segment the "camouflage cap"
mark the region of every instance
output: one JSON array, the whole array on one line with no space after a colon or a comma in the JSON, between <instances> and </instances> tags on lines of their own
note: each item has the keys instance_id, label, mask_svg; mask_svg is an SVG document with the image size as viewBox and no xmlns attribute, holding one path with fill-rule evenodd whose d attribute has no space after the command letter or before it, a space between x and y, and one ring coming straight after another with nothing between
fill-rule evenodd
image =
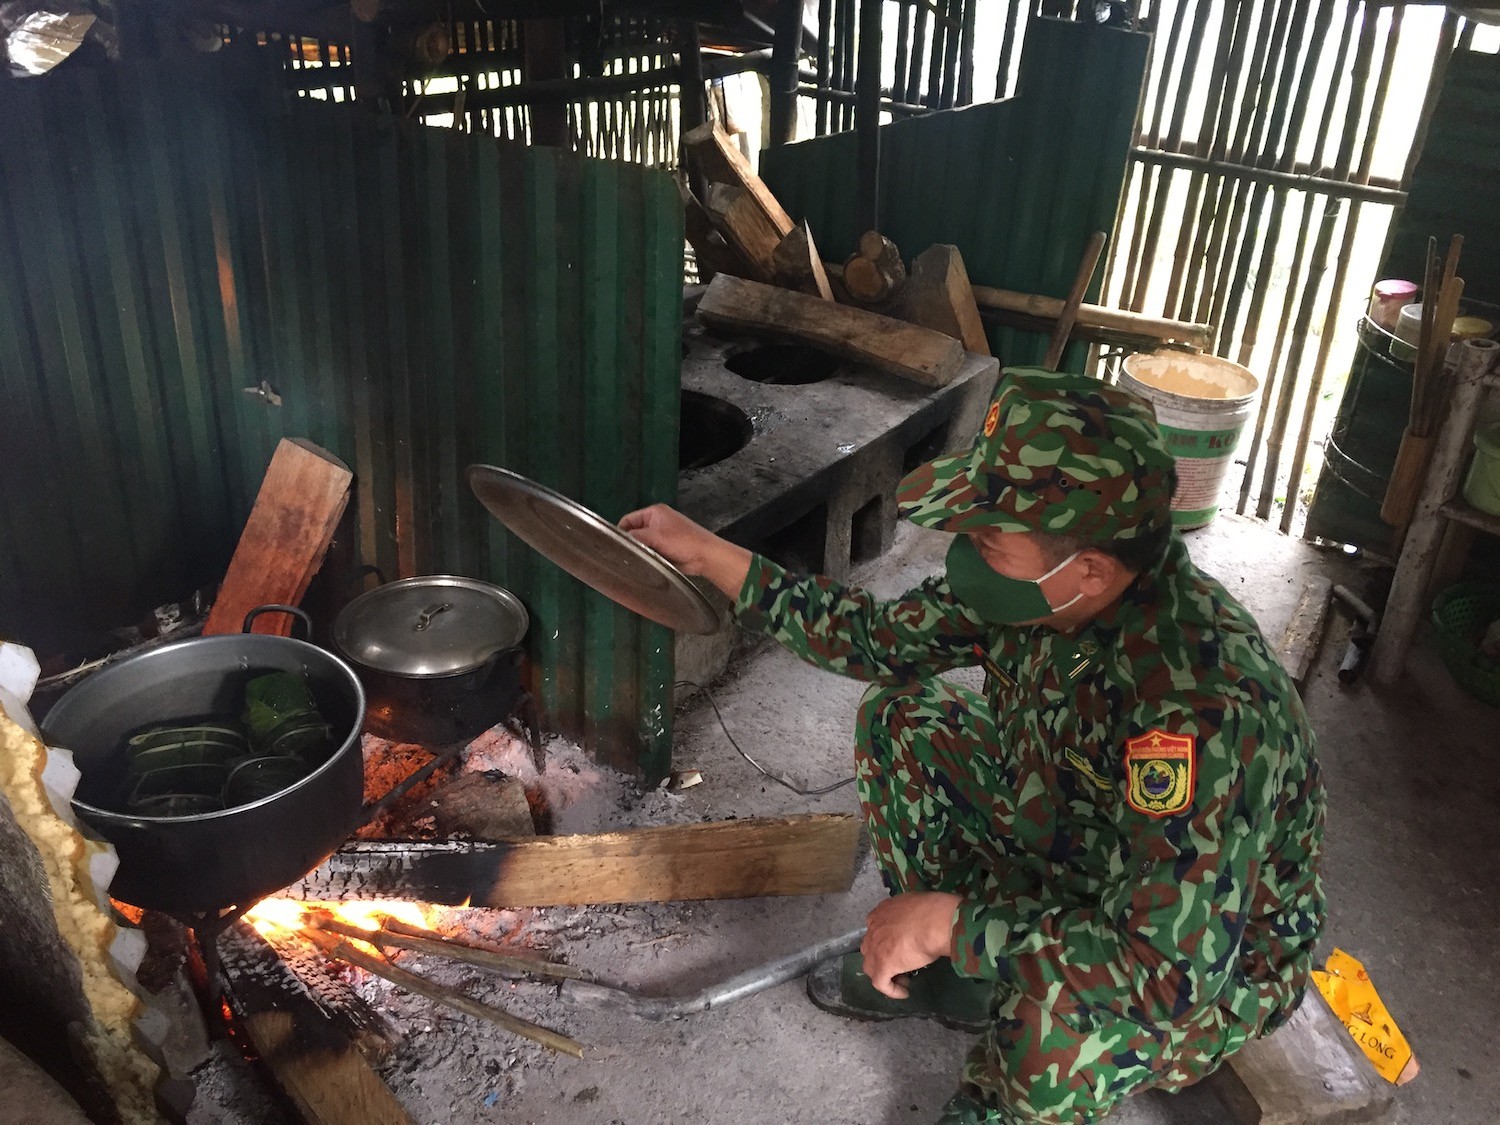
<instances>
[{"instance_id":1,"label":"camouflage cap","mask_svg":"<svg viewBox=\"0 0 1500 1125\"><path fill-rule=\"evenodd\" d=\"M919 525L957 533L989 528L1017 531L1042 531L1096 541L1133 538L1158 529L1169 523L1174 461L1163 442L1151 406L1140 398L1087 376L1055 373L1036 368L1010 368L1003 372L973 450L923 464L904 478L896 494L901 513Z\"/></svg>"}]
</instances>

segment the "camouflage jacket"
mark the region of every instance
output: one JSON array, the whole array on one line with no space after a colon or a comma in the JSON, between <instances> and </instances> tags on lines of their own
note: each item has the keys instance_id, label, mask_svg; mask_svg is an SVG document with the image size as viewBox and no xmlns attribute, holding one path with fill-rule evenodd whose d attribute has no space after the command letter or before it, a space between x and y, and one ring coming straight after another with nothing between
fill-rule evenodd
<instances>
[{"instance_id":1,"label":"camouflage jacket","mask_svg":"<svg viewBox=\"0 0 1500 1125\"><path fill-rule=\"evenodd\" d=\"M1001 762L1017 803L1012 824L996 823L989 846L994 895L959 907L954 925L955 963L963 972L1013 984L1057 1010L1101 1008L1151 1026L1184 1024L1217 1004L1257 1030L1278 1024L1300 999L1325 910L1318 871L1325 797L1304 706L1247 612L1215 581L1196 570L1176 535L1161 567L1142 575L1111 610L1070 635L1041 626L988 626L958 601L941 575L891 603L820 577L796 578L756 556L735 608L741 625L768 634L817 667L863 680L895 685L963 666L984 665L999 745L987 749Z\"/></svg>"}]
</instances>

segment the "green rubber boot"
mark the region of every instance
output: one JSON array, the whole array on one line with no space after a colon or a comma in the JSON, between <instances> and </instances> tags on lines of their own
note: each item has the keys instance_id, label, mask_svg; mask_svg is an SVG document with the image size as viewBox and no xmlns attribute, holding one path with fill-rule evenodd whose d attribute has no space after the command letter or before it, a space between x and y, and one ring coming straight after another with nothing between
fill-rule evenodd
<instances>
[{"instance_id":1,"label":"green rubber boot","mask_svg":"<svg viewBox=\"0 0 1500 1125\"><path fill-rule=\"evenodd\" d=\"M931 1018L953 1029L973 1033L983 1032L988 1023L993 983L960 976L946 957L906 976L909 997L897 1000L878 992L862 968L862 955L856 951L836 960L825 961L814 968L807 977L807 993L814 1004L828 1012L850 1018L873 1021L907 1018Z\"/></svg>"}]
</instances>

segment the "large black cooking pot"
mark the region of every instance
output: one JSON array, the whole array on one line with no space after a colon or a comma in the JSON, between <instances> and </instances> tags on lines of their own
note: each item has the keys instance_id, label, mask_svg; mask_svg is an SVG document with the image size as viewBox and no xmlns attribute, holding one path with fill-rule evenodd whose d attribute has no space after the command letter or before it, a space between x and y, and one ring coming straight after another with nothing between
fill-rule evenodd
<instances>
[{"instance_id":1,"label":"large black cooking pot","mask_svg":"<svg viewBox=\"0 0 1500 1125\"><path fill-rule=\"evenodd\" d=\"M511 715L523 693L520 665L529 618L517 596L493 584L461 576L431 575L385 583L355 598L336 617L333 643L356 669L368 695L365 729L383 738L432 747L468 742Z\"/></svg>"},{"instance_id":2,"label":"large black cooking pot","mask_svg":"<svg viewBox=\"0 0 1500 1125\"><path fill-rule=\"evenodd\" d=\"M181 640L106 667L65 693L43 723L48 744L71 751L82 776L72 804L79 817L116 847L121 865L108 891L117 900L183 917L212 914L229 906L246 906L302 877L328 857L362 820L363 768L359 739L365 705L365 695L353 670L339 657L300 639L248 633ZM331 756L302 780L266 798L221 811L185 816L136 816L101 807L120 788L125 762L121 741L137 729L171 721L240 713L246 682L274 670L305 674L321 714L338 733Z\"/></svg>"}]
</instances>

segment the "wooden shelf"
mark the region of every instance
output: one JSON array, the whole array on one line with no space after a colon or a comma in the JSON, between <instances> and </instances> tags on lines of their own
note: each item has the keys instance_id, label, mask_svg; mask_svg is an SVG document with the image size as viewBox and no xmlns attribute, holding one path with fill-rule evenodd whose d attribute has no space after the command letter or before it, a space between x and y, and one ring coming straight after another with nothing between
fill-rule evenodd
<instances>
[{"instance_id":1,"label":"wooden shelf","mask_svg":"<svg viewBox=\"0 0 1500 1125\"><path fill-rule=\"evenodd\" d=\"M1490 534L1500 536L1500 517L1479 511L1460 498L1456 498L1443 504L1438 513L1444 518L1451 521L1461 523Z\"/></svg>"}]
</instances>

